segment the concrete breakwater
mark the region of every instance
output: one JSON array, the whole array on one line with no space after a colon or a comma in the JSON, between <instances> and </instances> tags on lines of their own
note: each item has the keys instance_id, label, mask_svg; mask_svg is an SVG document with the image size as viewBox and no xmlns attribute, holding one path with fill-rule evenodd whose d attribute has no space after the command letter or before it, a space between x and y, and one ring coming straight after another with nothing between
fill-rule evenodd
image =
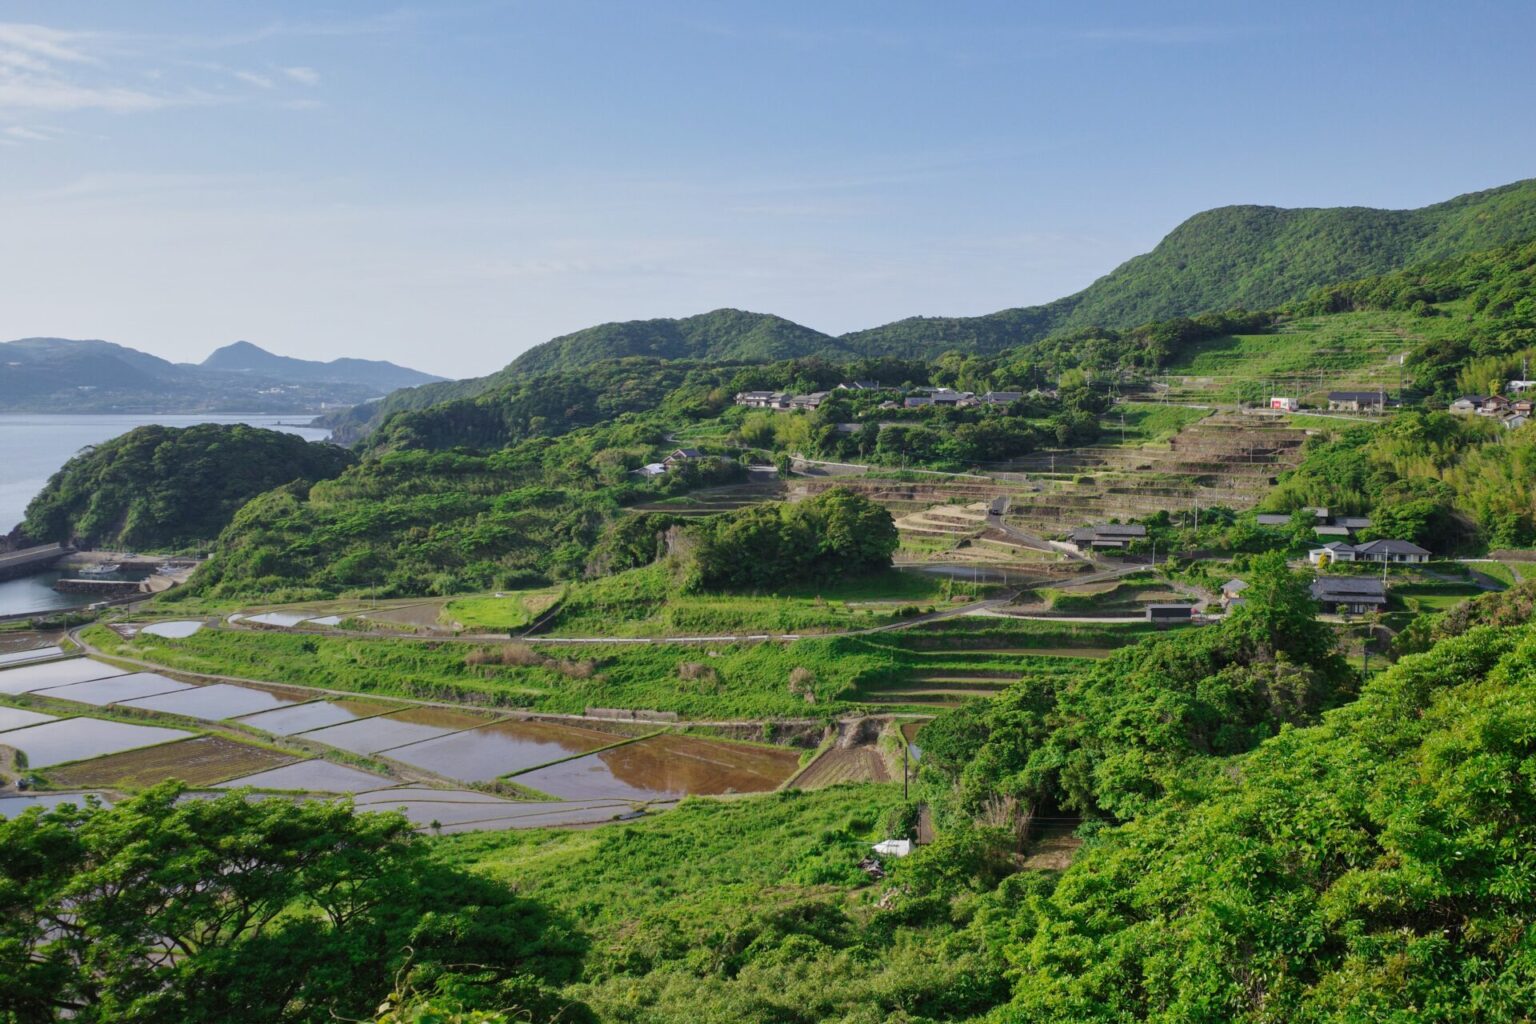
<instances>
[{"instance_id":1,"label":"concrete breakwater","mask_svg":"<svg viewBox=\"0 0 1536 1024\"><path fill-rule=\"evenodd\" d=\"M101 580L73 578L65 578L55 582L54 589L61 592L105 595L117 597L149 592L145 581Z\"/></svg>"},{"instance_id":2,"label":"concrete breakwater","mask_svg":"<svg viewBox=\"0 0 1536 1024\"><path fill-rule=\"evenodd\" d=\"M16 550L0 554L0 580L10 579L28 575L42 571L63 557L72 553L76 549L57 543Z\"/></svg>"}]
</instances>

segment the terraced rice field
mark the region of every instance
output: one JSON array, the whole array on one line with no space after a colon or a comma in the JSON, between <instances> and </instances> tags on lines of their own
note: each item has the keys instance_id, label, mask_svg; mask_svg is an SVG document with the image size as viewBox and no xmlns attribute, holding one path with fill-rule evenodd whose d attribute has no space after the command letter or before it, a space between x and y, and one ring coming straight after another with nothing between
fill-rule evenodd
<instances>
[{"instance_id":1,"label":"terraced rice field","mask_svg":"<svg viewBox=\"0 0 1536 1024\"><path fill-rule=\"evenodd\" d=\"M794 789L811 790L847 782L884 782L892 780L883 758L875 748L867 746L850 748L835 748L827 750L814 761L793 783Z\"/></svg>"},{"instance_id":2,"label":"terraced rice field","mask_svg":"<svg viewBox=\"0 0 1536 1024\"><path fill-rule=\"evenodd\" d=\"M101 787L134 789L148 787L169 779L178 779L192 786L204 786L291 763L296 759L292 756L215 736L204 737L111 755L70 765L47 773L49 780L55 786L75 788Z\"/></svg>"}]
</instances>

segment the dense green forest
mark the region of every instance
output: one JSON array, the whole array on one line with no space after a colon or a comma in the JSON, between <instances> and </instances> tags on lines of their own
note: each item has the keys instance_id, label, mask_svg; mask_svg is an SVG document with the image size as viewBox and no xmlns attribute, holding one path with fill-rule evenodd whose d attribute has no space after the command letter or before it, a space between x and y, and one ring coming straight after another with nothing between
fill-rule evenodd
<instances>
[{"instance_id":1,"label":"dense green forest","mask_svg":"<svg viewBox=\"0 0 1536 1024\"><path fill-rule=\"evenodd\" d=\"M1496 421L1443 414L1408 412L1378 426L1356 427L1315 437L1305 447L1303 460L1264 500L1265 507L1282 512L1319 505L1346 513L1371 512L1375 534L1413 540L1441 551L1480 547L1525 547L1536 544L1536 429L1529 427L1507 433Z\"/></svg>"},{"instance_id":2,"label":"dense green forest","mask_svg":"<svg viewBox=\"0 0 1536 1024\"><path fill-rule=\"evenodd\" d=\"M333 445L308 442L292 434L240 425L203 424L184 428L143 426L79 453L57 472L29 505L20 531L30 542L68 542L86 546L171 550L199 546L213 540L247 501L275 487L288 485L293 493L303 493L312 482L333 478L357 461L350 452Z\"/></svg>"}]
</instances>

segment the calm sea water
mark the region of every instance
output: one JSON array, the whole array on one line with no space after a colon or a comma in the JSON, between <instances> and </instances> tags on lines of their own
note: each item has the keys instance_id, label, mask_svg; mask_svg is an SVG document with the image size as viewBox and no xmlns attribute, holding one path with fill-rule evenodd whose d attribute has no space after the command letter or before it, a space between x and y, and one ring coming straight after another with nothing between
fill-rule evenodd
<instances>
[{"instance_id":1,"label":"calm sea water","mask_svg":"<svg viewBox=\"0 0 1536 1024\"><path fill-rule=\"evenodd\" d=\"M50 476L83 447L100 443L142 425L188 426L203 423L243 423L288 432L313 440L322 440L329 435L325 429L293 425L306 418L300 415L88 415L0 414L0 533L7 533L22 521L27 503L39 492ZM59 594L51 589L52 577L43 575L0 583L0 615L72 607L91 601L89 596Z\"/></svg>"}]
</instances>

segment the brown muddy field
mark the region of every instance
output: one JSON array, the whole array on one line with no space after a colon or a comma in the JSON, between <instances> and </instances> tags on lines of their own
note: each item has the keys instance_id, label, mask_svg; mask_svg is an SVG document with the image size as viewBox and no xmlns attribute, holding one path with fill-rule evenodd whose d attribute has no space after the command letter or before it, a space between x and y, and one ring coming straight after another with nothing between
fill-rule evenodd
<instances>
[{"instance_id":1,"label":"brown muddy field","mask_svg":"<svg viewBox=\"0 0 1536 1024\"><path fill-rule=\"evenodd\" d=\"M677 735L660 735L596 754L516 775L512 781L564 799L594 799L607 798L640 801L672 799L687 795L715 795L773 790L798 768L799 753L791 749L763 747Z\"/></svg>"},{"instance_id":2,"label":"brown muddy field","mask_svg":"<svg viewBox=\"0 0 1536 1024\"><path fill-rule=\"evenodd\" d=\"M274 768L295 761L294 757L218 737L207 736L192 740L115 754L71 765L49 772L49 778L53 785L76 788L103 787L133 789L143 788L171 779L178 779L194 786L205 786L239 776Z\"/></svg>"},{"instance_id":3,"label":"brown muddy field","mask_svg":"<svg viewBox=\"0 0 1536 1024\"><path fill-rule=\"evenodd\" d=\"M866 746L847 749L830 749L823 753L796 781L793 788L808 790L817 789L845 782L888 782L891 778L883 759L875 748Z\"/></svg>"}]
</instances>

